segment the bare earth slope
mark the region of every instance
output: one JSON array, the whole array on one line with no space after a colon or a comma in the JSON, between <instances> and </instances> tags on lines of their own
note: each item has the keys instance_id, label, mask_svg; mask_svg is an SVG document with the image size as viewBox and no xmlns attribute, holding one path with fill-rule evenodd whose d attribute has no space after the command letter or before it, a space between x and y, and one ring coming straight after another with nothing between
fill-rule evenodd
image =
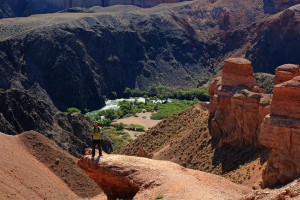
<instances>
[{"instance_id":1,"label":"bare earth slope","mask_svg":"<svg viewBox=\"0 0 300 200\"><path fill-rule=\"evenodd\" d=\"M203 103L199 103L161 122L157 125L149 130L143 135L130 143L120 150L118 153L128 155L139 155L139 150L142 146L148 153L153 154L153 158L155 159L172 161L188 168L199 170L224 176L230 180L250 187L254 186L258 187L259 183L261 180L261 174L268 155L268 151L264 149L254 149L248 146L244 146L243 148L238 148L227 145L221 148L218 148L208 132L208 116L207 105Z\"/></svg>"},{"instance_id":2,"label":"bare earth slope","mask_svg":"<svg viewBox=\"0 0 300 200\"><path fill-rule=\"evenodd\" d=\"M84 174L81 171L76 165L76 159L60 149L53 143L40 134L35 132L29 132L16 136L11 136L0 133L0 138L1 142L0 149L0 155L1 159L0 166L0 199L69 199L90 198L98 195L102 193L103 194L99 187Z\"/></svg>"},{"instance_id":3,"label":"bare earth slope","mask_svg":"<svg viewBox=\"0 0 300 200\"><path fill-rule=\"evenodd\" d=\"M118 198L130 199L131 198L138 200L153 199L157 198L159 194L163 195L164 199L187 199L191 200L202 199L208 200L229 199L236 199L242 195L251 191L247 188L233 183L221 177L203 172L187 169L173 163L166 161L161 161L129 156L115 155L106 155L99 160L93 161L90 156L85 156L77 163L87 174L100 185L108 197L113 199Z\"/></svg>"}]
</instances>

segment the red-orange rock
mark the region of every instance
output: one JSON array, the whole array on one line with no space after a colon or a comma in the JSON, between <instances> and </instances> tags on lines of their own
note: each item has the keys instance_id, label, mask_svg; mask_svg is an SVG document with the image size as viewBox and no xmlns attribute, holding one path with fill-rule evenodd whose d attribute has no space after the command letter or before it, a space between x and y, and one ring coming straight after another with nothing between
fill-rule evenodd
<instances>
[{"instance_id":1,"label":"red-orange rock","mask_svg":"<svg viewBox=\"0 0 300 200\"><path fill-rule=\"evenodd\" d=\"M168 161L163 161L132 156L114 155L105 155L97 160L91 158L91 156L83 156L78 162L78 166L92 179L101 187L109 199L120 199L149 200L156 199L160 193L168 199L196 200L203 199L239 199L241 196L250 192L249 188L231 182L220 176L199 171L189 169Z\"/></svg>"},{"instance_id":2,"label":"red-orange rock","mask_svg":"<svg viewBox=\"0 0 300 200\"><path fill-rule=\"evenodd\" d=\"M255 80L253 74L253 70L250 61L246 59L242 58L230 58L224 61L224 66L222 72L222 81L223 85L234 86L244 86L247 88L251 88L255 86L256 85Z\"/></svg>"},{"instance_id":3,"label":"red-orange rock","mask_svg":"<svg viewBox=\"0 0 300 200\"><path fill-rule=\"evenodd\" d=\"M291 80L293 77L298 76L300 75L300 65L288 64L284 64L286 65L282 65L276 68L274 83L274 85L275 85Z\"/></svg>"},{"instance_id":4,"label":"red-orange rock","mask_svg":"<svg viewBox=\"0 0 300 200\"><path fill-rule=\"evenodd\" d=\"M273 101L271 107L271 115L279 115L288 117L293 118L300 118L300 77L298 76L289 81L285 82L281 84L277 85L274 86L274 92Z\"/></svg>"},{"instance_id":5,"label":"red-orange rock","mask_svg":"<svg viewBox=\"0 0 300 200\"><path fill-rule=\"evenodd\" d=\"M268 165L264 172L263 176L264 186L273 186L286 183L300 177L300 104L300 75L291 80L277 85L274 88L274 93L270 111L270 115L266 116L261 126L261 130L259 136L259 140L261 144L272 149Z\"/></svg>"},{"instance_id":6,"label":"red-orange rock","mask_svg":"<svg viewBox=\"0 0 300 200\"><path fill-rule=\"evenodd\" d=\"M257 86L255 84L251 62L242 58L231 58L225 61L221 79L220 77L212 81L209 90L210 97L209 114L209 127L212 137L219 140L219 145L228 144L235 146L242 146L246 145L255 146L259 146L258 137L259 129L261 122L268 113L269 115L269 107L271 99L271 95L263 94L263 91Z\"/></svg>"}]
</instances>

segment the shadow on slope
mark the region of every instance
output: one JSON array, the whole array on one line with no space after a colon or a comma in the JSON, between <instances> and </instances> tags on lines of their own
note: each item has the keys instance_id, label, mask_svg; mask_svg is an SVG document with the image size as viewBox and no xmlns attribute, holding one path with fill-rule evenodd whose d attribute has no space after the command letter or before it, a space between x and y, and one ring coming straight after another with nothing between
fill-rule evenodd
<instances>
[{"instance_id":1,"label":"shadow on slope","mask_svg":"<svg viewBox=\"0 0 300 200\"><path fill-rule=\"evenodd\" d=\"M154 154L154 159L173 161L185 167L225 176L226 174L235 170L252 161L259 160L260 164L260 171L262 170L262 166L266 161L266 157L268 157L268 151L265 149L258 149L254 150L249 147L244 147L239 149L227 146L220 148L214 145L214 142L208 132L208 117L207 104L201 103L193 106L161 122L156 126L152 128L142 136L121 149L118 153L129 155L137 155L140 147L144 147L147 152ZM231 179L228 175L227 177L236 182L240 182L240 180ZM246 177L246 174L240 175ZM245 178L243 178L242 183Z\"/></svg>"}]
</instances>

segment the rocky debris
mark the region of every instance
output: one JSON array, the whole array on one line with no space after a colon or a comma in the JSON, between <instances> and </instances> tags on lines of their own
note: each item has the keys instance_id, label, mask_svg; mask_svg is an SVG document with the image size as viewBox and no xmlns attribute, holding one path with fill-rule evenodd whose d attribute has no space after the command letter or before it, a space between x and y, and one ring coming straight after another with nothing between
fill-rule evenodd
<instances>
[{"instance_id":1,"label":"rocky debris","mask_svg":"<svg viewBox=\"0 0 300 200\"><path fill-rule=\"evenodd\" d=\"M261 144L272 149L268 165L263 175L264 185L267 187L272 187L281 184L285 184L288 182L300 177L300 151L299 147L300 143L300 113L298 108L300 107L300 75L290 80L274 86L274 96L271 105L270 114L266 116L261 126L261 131L259 137Z\"/></svg>"},{"instance_id":2,"label":"rocky debris","mask_svg":"<svg viewBox=\"0 0 300 200\"><path fill-rule=\"evenodd\" d=\"M283 11L279 14L273 16L258 26L257 31L257 35L254 40L254 44L251 48L247 50L246 54L246 58L252 61L254 71L259 72L264 72L274 74L275 69L279 66L288 63L300 63L300 51L299 47L300 41L300 5L298 0L293 2L298 4ZM288 3L292 1L280 1L276 0L276 2L286 2ZM264 2L272 2L271 0L267 0Z\"/></svg>"},{"instance_id":3,"label":"rocky debris","mask_svg":"<svg viewBox=\"0 0 300 200\"><path fill-rule=\"evenodd\" d=\"M21 132L33 130L40 132L48 138L70 153L75 156L80 156L85 148L91 145L91 134L90 129L94 125L81 114L69 114L61 113L44 102L39 100L25 92L14 89L8 90L0 90L0 131L13 135L20 134ZM110 142L107 138L103 138L103 149L109 153L112 151L112 146Z\"/></svg>"},{"instance_id":4,"label":"rocky debris","mask_svg":"<svg viewBox=\"0 0 300 200\"><path fill-rule=\"evenodd\" d=\"M251 62L242 58L230 58L224 62L222 77L216 79L211 83L209 91L210 95L209 118L209 127L211 136L219 141L219 145L229 144L238 147L247 145L254 146L259 146L258 137L260 123L269 112L269 107L271 99L271 95L262 93L265 92L256 85L251 64Z\"/></svg>"},{"instance_id":5,"label":"rocky debris","mask_svg":"<svg viewBox=\"0 0 300 200\"><path fill-rule=\"evenodd\" d=\"M124 199L156 199L159 195L164 197L164 199L199 199L200 196L203 199L236 199L242 195L251 191L248 188L235 184L221 177L203 172L187 169L168 161L161 161L138 157L115 155L105 155L94 160L89 156L82 157L78 162L78 166L96 182L102 189L110 200L119 198Z\"/></svg>"},{"instance_id":6,"label":"rocky debris","mask_svg":"<svg viewBox=\"0 0 300 200\"><path fill-rule=\"evenodd\" d=\"M300 65L290 64L285 64L276 68L275 75L274 85L276 85L290 80L294 78L293 77L299 76L300 74Z\"/></svg>"},{"instance_id":7,"label":"rocky debris","mask_svg":"<svg viewBox=\"0 0 300 200\"><path fill-rule=\"evenodd\" d=\"M138 153L137 151L137 156L140 157L150 158L150 160L153 156L154 155L149 153L143 148L145 147L140 147Z\"/></svg>"},{"instance_id":8,"label":"rocky debris","mask_svg":"<svg viewBox=\"0 0 300 200\"><path fill-rule=\"evenodd\" d=\"M267 189L255 191L241 198L240 200L257 200L255 199L264 200L268 200L273 199L280 200L291 199L298 200L300 196L300 179L296 180L295 180L291 183L280 188L274 189Z\"/></svg>"}]
</instances>

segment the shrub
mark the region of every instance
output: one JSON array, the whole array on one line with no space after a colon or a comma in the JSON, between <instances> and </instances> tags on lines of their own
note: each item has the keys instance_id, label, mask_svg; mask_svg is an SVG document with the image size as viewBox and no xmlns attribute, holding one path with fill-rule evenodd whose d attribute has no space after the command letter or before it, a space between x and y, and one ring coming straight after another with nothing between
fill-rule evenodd
<instances>
[{"instance_id":1,"label":"shrub","mask_svg":"<svg viewBox=\"0 0 300 200\"><path fill-rule=\"evenodd\" d=\"M122 123L115 123L111 125L117 129L115 130L119 130L117 131L122 130L125 128L125 125Z\"/></svg>"},{"instance_id":2,"label":"shrub","mask_svg":"<svg viewBox=\"0 0 300 200\"><path fill-rule=\"evenodd\" d=\"M139 131L144 131L145 127L141 125L131 124L130 123L129 128L130 130Z\"/></svg>"},{"instance_id":3,"label":"shrub","mask_svg":"<svg viewBox=\"0 0 300 200\"><path fill-rule=\"evenodd\" d=\"M81 112L78 108L70 107L72 108L68 108L67 111L68 114L78 113L82 113Z\"/></svg>"}]
</instances>

